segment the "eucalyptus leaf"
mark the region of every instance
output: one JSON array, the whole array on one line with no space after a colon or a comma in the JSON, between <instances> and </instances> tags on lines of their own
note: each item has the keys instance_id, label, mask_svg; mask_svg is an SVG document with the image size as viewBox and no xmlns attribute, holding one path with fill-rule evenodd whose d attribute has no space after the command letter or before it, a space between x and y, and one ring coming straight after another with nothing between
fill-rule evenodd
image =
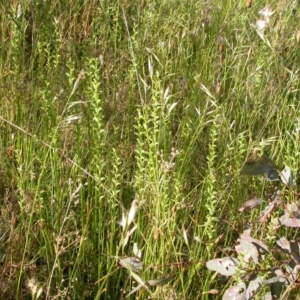
<instances>
[{"instance_id":1,"label":"eucalyptus leaf","mask_svg":"<svg viewBox=\"0 0 300 300\"><path fill-rule=\"evenodd\" d=\"M290 244L291 255L294 260L297 263L295 264L299 264L300 262L299 244L297 241L291 241Z\"/></svg>"},{"instance_id":2,"label":"eucalyptus leaf","mask_svg":"<svg viewBox=\"0 0 300 300\"><path fill-rule=\"evenodd\" d=\"M141 271L143 267L143 263L137 258L133 257L124 257L126 258L121 258L119 261L120 265L125 268L129 270L137 273Z\"/></svg>"},{"instance_id":3,"label":"eucalyptus leaf","mask_svg":"<svg viewBox=\"0 0 300 300\"><path fill-rule=\"evenodd\" d=\"M287 204L284 211L286 216L291 216L291 215L296 218L300 218L299 205L300 204L294 201L292 202Z\"/></svg>"},{"instance_id":4,"label":"eucalyptus leaf","mask_svg":"<svg viewBox=\"0 0 300 300\"><path fill-rule=\"evenodd\" d=\"M172 278L173 277L169 274L167 274L163 277L158 279L149 280L148 283L151 286L155 286L157 285L162 286L168 283Z\"/></svg>"},{"instance_id":5,"label":"eucalyptus leaf","mask_svg":"<svg viewBox=\"0 0 300 300\"><path fill-rule=\"evenodd\" d=\"M285 167L281 173L280 172L281 180L282 182L287 185L290 186L293 184L293 174L292 170L289 166L285 166Z\"/></svg>"},{"instance_id":6,"label":"eucalyptus leaf","mask_svg":"<svg viewBox=\"0 0 300 300\"><path fill-rule=\"evenodd\" d=\"M249 262L252 260L256 263L258 263L258 258L259 254L257 249L252 243L245 239L241 239L240 242L241 247L244 257L245 262Z\"/></svg>"},{"instance_id":7,"label":"eucalyptus leaf","mask_svg":"<svg viewBox=\"0 0 300 300\"><path fill-rule=\"evenodd\" d=\"M283 225L288 226L286 227L299 228L300 226L300 219L295 218L291 218L287 217L284 215L280 218L280 223Z\"/></svg>"},{"instance_id":8,"label":"eucalyptus leaf","mask_svg":"<svg viewBox=\"0 0 300 300\"><path fill-rule=\"evenodd\" d=\"M252 243L262 252L269 252L268 247L265 243L257 239L252 238L250 235L245 232L240 235L241 238L246 240Z\"/></svg>"},{"instance_id":9,"label":"eucalyptus leaf","mask_svg":"<svg viewBox=\"0 0 300 300\"><path fill-rule=\"evenodd\" d=\"M277 177L277 168L275 162L271 159L264 155L261 158L257 159L249 158L244 164L242 168L242 173L248 175L262 175L266 173L269 173L270 178L268 179L272 180L276 180L272 178L275 177L275 172Z\"/></svg>"},{"instance_id":10,"label":"eucalyptus leaf","mask_svg":"<svg viewBox=\"0 0 300 300\"><path fill-rule=\"evenodd\" d=\"M270 218L272 213L275 209L277 205L277 202L273 201L269 203L264 209L261 216L255 221L259 223L263 223L265 222Z\"/></svg>"},{"instance_id":11,"label":"eucalyptus leaf","mask_svg":"<svg viewBox=\"0 0 300 300\"><path fill-rule=\"evenodd\" d=\"M264 202L265 202L264 200L259 198L254 198L256 199L247 200L249 201L244 202L243 206L238 209L241 212L245 210L246 209L251 209L263 203Z\"/></svg>"},{"instance_id":12,"label":"eucalyptus leaf","mask_svg":"<svg viewBox=\"0 0 300 300\"><path fill-rule=\"evenodd\" d=\"M283 282L279 281L269 284L271 285L271 289L272 299L279 299L280 296L282 292L282 288L284 284Z\"/></svg>"},{"instance_id":13,"label":"eucalyptus leaf","mask_svg":"<svg viewBox=\"0 0 300 300\"><path fill-rule=\"evenodd\" d=\"M255 296L260 290L262 286L262 278L259 276L258 276L253 280L251 280L247 288L246 293L246 300L249 300L254 298Z\"/></svg>"},{"instance_id":14,"label":"eucalyptus leaf","mask_svg":"<svg viewBox=\"0 0 300 300\"><path fill-rule=\"evenodd\" d=\"M284 251L286 253L290 254L291 249L290 248L290 242L284 237L282 237L276 241L276 243L280 249Z\"/></svg>"},{"instance_id":15,"label":"eucalyptus leaf","mask_svg":"<svg viewBox=\"0 0 300 300\"><path fill-rule=\"evenodd\" d=\"M236 267L239 263L238 259L226 257L224 258L219 258L211 260L206 263L207 268L210 270L215 271L221 274L221 275L230 276L234 275L236 271Z\"/></svg>"},{"instance_id":16,"label":"eucalyptus leaf","mask_svg":"<svg viewBox=\"0 0 300 300\"><path fill-rule=\"evenodd\" d=\"M237 284L237 285L229 287L225 292L222 298L222 300L245 300L246 298L246 284L243 282L241 282Z\"/></svg>"}]
</instances>

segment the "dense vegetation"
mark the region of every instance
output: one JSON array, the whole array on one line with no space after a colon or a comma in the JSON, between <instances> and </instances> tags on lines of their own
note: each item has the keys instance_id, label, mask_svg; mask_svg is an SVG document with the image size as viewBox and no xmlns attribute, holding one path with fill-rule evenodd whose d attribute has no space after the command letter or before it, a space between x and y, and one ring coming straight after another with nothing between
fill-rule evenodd
<instances>
[{"instance_id":1,"label":"dense vegetation","mask_svg":"<svg viewBox=\"0 0 300 300\"><path fill-rule=\"evenodd\" d=\"M247 200L254 198L269 199L278 185L282 191L282 201L298 201L298 179L300 127L300 50L299 1L247 1L203 0L77 1L13 1L1 2L0 120L0 299L126 299L169 299L220 299L234 279L224 281L206 268L206 262L217 257L233 255L234 242L251 222L254 238L264 241L271 249L275 249L274 241L281 235L297 240L298 230L294 228L275 230L273 222L255 223L260 208L241 213L237 209ZM243 163L254 152L272 158L281 171L286 164L294 171L295 184L286 189L279 181L269 182L262 176L254 177L240 174ZM268 277L269 260L260 264L263 276Z\"/></svg>"}]
</instances>

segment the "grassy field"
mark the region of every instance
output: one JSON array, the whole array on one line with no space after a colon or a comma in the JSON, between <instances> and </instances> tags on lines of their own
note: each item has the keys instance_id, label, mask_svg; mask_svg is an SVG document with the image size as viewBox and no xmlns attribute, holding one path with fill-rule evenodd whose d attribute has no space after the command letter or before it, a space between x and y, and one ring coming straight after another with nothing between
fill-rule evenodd
<instances>
[{"instance_id":1,"label":"grassy field","mask_svg":"<svg viewBox=\"0 0 300 300\"><path fill-rule=\"evenodd\" d=\"M275 187L280 188L284 202L297 201L300 145L300 4L297 0L257 1L192 0L82 1L12 1L1 2L0 111L0 299L221 299L226 289L240 280L241 274L225 280L206 268L206 261L223 256L236 256L234 249L237 238L252 223L254 237L265 242L270 249L276 249L275 239L282 236L297 240L299 233L297 228L275 229L273 219L263 223L255 223L261 208L242 213L237 210L245 201L254 198L270 199ZM245 160L254 153L266 155L275 161L281 171L286 164L294 170L295 184L288 188L279 181L269 182L262 176L240 175ZM255 271L265 278L269 277L270 266L280 266L282 261L273 254ZM291 299L297 299L297 281L289 289ZM270 289L265 285L256 299L261 299Z\"/></svg>"}]
</instances>

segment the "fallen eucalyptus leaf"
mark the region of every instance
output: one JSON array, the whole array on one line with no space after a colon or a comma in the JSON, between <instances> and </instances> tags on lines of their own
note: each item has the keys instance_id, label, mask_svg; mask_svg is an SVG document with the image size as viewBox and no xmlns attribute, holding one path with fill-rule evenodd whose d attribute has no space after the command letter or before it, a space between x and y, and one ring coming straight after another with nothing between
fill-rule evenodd
<instances>
[{"instance_id":1,"label":"fallen eucalyptus leaf","mask_svg":"<svg viewBox=\"0 0 300 300\"><path fill-rule=\"evenodd\" d=\"M288 227L295 228L299 228L300 226L300 219L294 218L290 218L285 216L287 215L284 215L279 219L281 224L286 226Z\"/></svg>"},{"instance_id":2,"label":"fallen eucalyptus leaf","mask_svg":"<svg viewBox=\"0 0 300 300\"><path fill-rule=\"evenodd\" d=\"M284 237L282 237L276 241L276 243L280 249L284 251L286 253L290 254L291 251L290 246L290 242Z\"/></svg>"},{"instance_id":3,"label":"fallen eucalyptus leaf","mask_svg":"<svg viewBox=\"0 0 300 300\"><path fill-rule=\"evenodd\" d=\"M270 202L269 203L264 209L262 213L256 221L258 223L262 223L267 221L271 216L276 207L283 203L283 201L279 200L274 200Z\"/></svg>"},{"instance_id":4,"label":"fallen eucalyptus leaf","mask_svg":"<svg viewBox=\"0 0 300 300\"><path fill-rule=\"evenodd\" d=\"M296 241L290 241L290 247L291 255L297 265L298 264L300 263L299 243Z\"/></svg>"},{"instance_id":5,"label":"fallen eucalyptus leaf","mask_svg":"<svg viewBox=\"0 0 300 300\"><path fill-rule=\"evenodd\" d=\"M246 293L246 299L249 300L255 297L255 296L260 290L262 286L262 278L259 276L258 276L253 280L251 280L247 288Z\"/></svg>"},{"instance_id":6,"label":"fallen eucalyptus leaf","mask_svg":"<svg viewBox=\"0 0 300 300\"><path fill-rule=\"evenodd\" d=\"M143 263L137 258L133 257L126 257L121 259L120 258L119 262L121 266L129 270L137 273L141 271L143 267Z\"/></svg>"},{"instance_id":7,"label":"fallen eucalyptus leaf","mask_svg":"<svg viewBox=\"0 0 300 300\"><path fill-rule=\"evenodd\" d=\"M210 270L220 273L221 275L230 276L234 275L236 271L236 267L239 263L238 259L226 257L224 258L219 258L211 260L206 263L207 268Z\"/></svg>"},{"instance_id":8,"label":"fallen eucalyptus leaf","mask_svg":"<svg viewBox=\"0 0 300 300\"><path fill-rule=\"evenodd\" d=\"M287 204L285 209L284 211L286 216L292 216L296 218L299 218L300 216L299 208L299 204L295 202L290 202L292 203Z\"/></svg>"},{"instance_id":9,"label":"fallen eucalyptus leaf","mask_svg":"<svg viewBox=\"0 0 300 300\"><path fill-rule=\"evenodd\" d=\"M282 182L287 185L290 186L293 184L293 174L292 170L289 166L285 166L285 167L281 173L280 172L281 180Z\"/></svg>"},{"instance_id":10,"label":"fallen eucalyptus leaf","mask_svg":"<svg viewBox=\"0 0 300 300\"><path fill-rule=\"evenodd\" d=\"M158 279L149 280L148 283L151 286L155 286L157 285L162 286L168 283L172 278L173 277L169 274L167 274L163 277Z\"/></svg>"},{"instance_id":11,"label":"fallen eucalyptus leaf","mask_svg":"<svg viewBox=\"0 0 300 300\"><path fill-rule=\"evenodd\" d=\"M276 282L270 284L271 290L272 299L279 299L280 296L282 292L282 288L284 284L285 283L280 280Z\"/></svg>"},{"instance_id":12,"label":"fallen eucalyptus leaf","mask_svg":"<svg viewBox=\"0 0 300 300\"><path fill-rule=\"evenodd\" d=\"M268 222L266 221L270 218L271 214L274 210L276 206L275 203L271 202L270 204L269 202L269 206L268 204L263 211L261 216L256 220L257 223L261 223Z\"/></svg>"},{"instance_id":13,"label":"fallen eucalyptus leaf","mask_svg":"<svg viewBox=\"0 0 300 300\"><path fill-rule=\"evenodd\" d=\"M241 238L246 240L252 243L259 249L263 252L269 252L268 247L266 244L259 240L252 238L247 232L246 230L245 232L240 235Z\"/></svg>"},{"instance_id":14,"label":"fallen eucalyptus leaf","mask_svg":"<svg viewBox=\"0 0 300 300\"><path fill-rule=\"evenodd\" d=\"M237 210L241 212L244 211L246 209L251 209L263 203L264 202L266 202L262 199L258 198L254 199L252 199L245 202L242 207L241 207Z\"/></svg>"},{"instance_id":15,"label":"fallen eucalyptus leaf","mask_svg":"<svg viewBox=\"0 0 300 300\"><path fill-rule=\"evenodd\" d=\"M229 287L225 292L222 298L222 300L245 300L246 294L246 284L243 282L241 282L237 284L237 285Z\"/></svg>"},{"instance_id":16,"label":"fallen eucalyptus leaf","mask_svg":"<svg viewBox=\"0 0 300 300\"><path fill-rule=\"evenodd\" d=\"M257 249L252 243L245 239L241 239L240 242L241 247L244 257L245 262L249 262L252 260L256 263L258 263L258 258L259 254Z\"/></svg>"},{"instance_id":17,"label":"fallen eucalyptus leaf","mask_svg":"<svg viewBox=\"0 0 300 300\"><path fill-rule=\"evenodd\" d=\"M265 284L269 284L279 282L282 278L282 276L278 276L280 275L267 279L263 280L262 283Z\"/></svg>"}]
</instances>

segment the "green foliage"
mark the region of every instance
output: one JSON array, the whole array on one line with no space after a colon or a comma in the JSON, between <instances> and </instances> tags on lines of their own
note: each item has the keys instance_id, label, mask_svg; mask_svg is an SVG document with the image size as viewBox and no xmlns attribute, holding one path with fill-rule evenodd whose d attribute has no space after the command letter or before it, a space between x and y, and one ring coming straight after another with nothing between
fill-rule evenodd
<instances>
[{"instance_id":1,"label":"green foliage","mask_svg":"<svg viewBox=\"0 0 300 300\"><path fill-rule=\"evenodd\" d=\"M249 218L236 212L242 202L270 194L274 184L241 174L242 166L252 153L266 153L281 170L287 164L294 172L295 185L285 186L289 192L283 194L287 203L295 202L297 197L299 142L299 60L299 1L276 1L262 11L264 3L221 1L27 1L5 1L1 4L0 51L0 254L1 264L0 299L121 299L210 299L212 293L218 292L219 299L226 289L224 282L211 279L210 273L205 266L206 262L217 257L233 244L246 227ZM255 232L258 240L261 230L268 245L276 242L273 232L275 224L270 222ZM296 229L287 228L283 234L289 241L297 236ZM266 259L266 268L273 262Z\"/></svg>"}]
</instances>

